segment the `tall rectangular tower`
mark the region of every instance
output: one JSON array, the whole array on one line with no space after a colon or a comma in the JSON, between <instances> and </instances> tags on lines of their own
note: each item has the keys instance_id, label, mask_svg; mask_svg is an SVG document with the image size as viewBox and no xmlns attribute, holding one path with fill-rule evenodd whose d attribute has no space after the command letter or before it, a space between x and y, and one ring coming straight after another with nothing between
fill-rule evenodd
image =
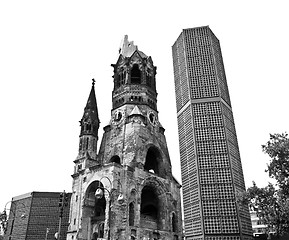
<instances>
[{"instance_id":1,"label":"tall rectangular tower","mask_svg":"<svg viewBox=\"0 0 289 240\"><path fill-rule=\"evenodd\" d=\"M245 186L235 127L219 41L207 25L206 27L184 29L172 47L178 124L181 168L183 191L184 218L186 239L208 239L225 240L251 239L252 230L248 207L240 205L237 200L238 193L245 190Z\"/></svg>"}]
</instances>

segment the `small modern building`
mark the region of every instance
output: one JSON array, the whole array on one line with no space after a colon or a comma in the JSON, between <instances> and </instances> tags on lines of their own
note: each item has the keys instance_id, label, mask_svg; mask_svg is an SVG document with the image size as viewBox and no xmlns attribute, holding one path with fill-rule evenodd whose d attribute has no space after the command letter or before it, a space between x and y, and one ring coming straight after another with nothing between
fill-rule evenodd
<instances>
[{"instance_id":1,"label":"small modern building","mask_svg":"<svg viewBox=\"0 0 289 240\"><path fill-rule=\"evenodd\" d=\"M53 240L56 232L58 232L60 215L60 209L59 205L61 192L31 192L19 196L13 197L11 203L8 220L7 230L4 236L4 240L49 240ZM69 208L71 193L67 193L67 204L69 205L63 207L63 215L61 223L61 229L60 240L66 239L66 234L68 226Z\"/></svg>"}]
</instances>

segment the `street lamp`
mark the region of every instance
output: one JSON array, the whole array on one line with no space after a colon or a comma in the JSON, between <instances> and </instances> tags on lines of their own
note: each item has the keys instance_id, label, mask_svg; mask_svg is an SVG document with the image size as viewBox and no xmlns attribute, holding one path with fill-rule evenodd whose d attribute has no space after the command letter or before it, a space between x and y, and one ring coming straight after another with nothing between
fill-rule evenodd
<instances>
[{"instance_id":1,"label":"street lamp","mask_svg":"<svg viewBox=\"0 0 289 240\"><path fill-rule=\"evenodd\" d=\"M108 177L104 176L99 180L99 185L95 192L95 198L98 200L102 199L104 196L104 190L107 191L107 192L109 196L109 208L108 225L108 239L110 239L111 217L112 198L112 193L118 189L113 189L112 183L110 179ZM119 195L118 196L117 201L119 204L123 204L125 200L124 197L124 195L122 193L122 186L120 181L118 180L114 180L117 181L121 186L121 190ZM102 179L103 179L105 178L109 181L111 190L106 189L108 188L102 187L100 185Z\"/></svg>"}]
</instances>

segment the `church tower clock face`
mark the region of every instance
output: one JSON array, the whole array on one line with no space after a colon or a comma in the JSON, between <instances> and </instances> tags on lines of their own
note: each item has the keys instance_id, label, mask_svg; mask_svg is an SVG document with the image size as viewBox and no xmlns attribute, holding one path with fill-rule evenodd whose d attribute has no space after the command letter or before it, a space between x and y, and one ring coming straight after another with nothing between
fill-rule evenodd
<instances>
[{"instance_id":1,"label":"church tower clock face","mask_svg":"<svg viewBox=\"0 0 289 240\"><path fill-rule=\"evenodd\" d=\"M124 111L119 109L120 110L115 111L113 115L112 116L112 123L113 125L117 125L117 124L121 123L124 118Z\"/></svg>"},{"instance_id":2,"label":"church tower clock face","mask_svg":"<svg viewBox=\"0 0 289 240\"><path fill-rule=\"evenodd\" d=\"M149 113L148 111L148 118L150 123L155 126L159 123L158 122L157 116L154 112L150 111Z\"/></svg>"}]
</instances>

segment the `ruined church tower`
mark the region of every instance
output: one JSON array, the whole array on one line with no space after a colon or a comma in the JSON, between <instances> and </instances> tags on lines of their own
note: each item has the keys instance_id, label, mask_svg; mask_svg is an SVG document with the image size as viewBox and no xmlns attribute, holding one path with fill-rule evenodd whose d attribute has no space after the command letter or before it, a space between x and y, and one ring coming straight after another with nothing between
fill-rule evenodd
<instances>
[{"instance_id":1,"label":"ruined church tower","mask_svg":"<svg viewBox=\"0 0 289 240\"><path fill-rule=\"evenodd\" d=\"M114 87L112 93L112 106L110 123L105 127L99 151L97 149L99 121L96 98L94 88L94 82L80 123L81 129L79 139L79 151L74 168L69 227L67 236L67 240L89 240L106 239L117 240L137 239L146 240L151 239L182 240L182 223L180 189L180 185L172 175L171 164L164 133L165 131L158 119L156 81L156 69L151 58L142 52L125 36L119 51L119 57L116 64L112 64L114 75Z\"/></svg>"}]
</instances>

